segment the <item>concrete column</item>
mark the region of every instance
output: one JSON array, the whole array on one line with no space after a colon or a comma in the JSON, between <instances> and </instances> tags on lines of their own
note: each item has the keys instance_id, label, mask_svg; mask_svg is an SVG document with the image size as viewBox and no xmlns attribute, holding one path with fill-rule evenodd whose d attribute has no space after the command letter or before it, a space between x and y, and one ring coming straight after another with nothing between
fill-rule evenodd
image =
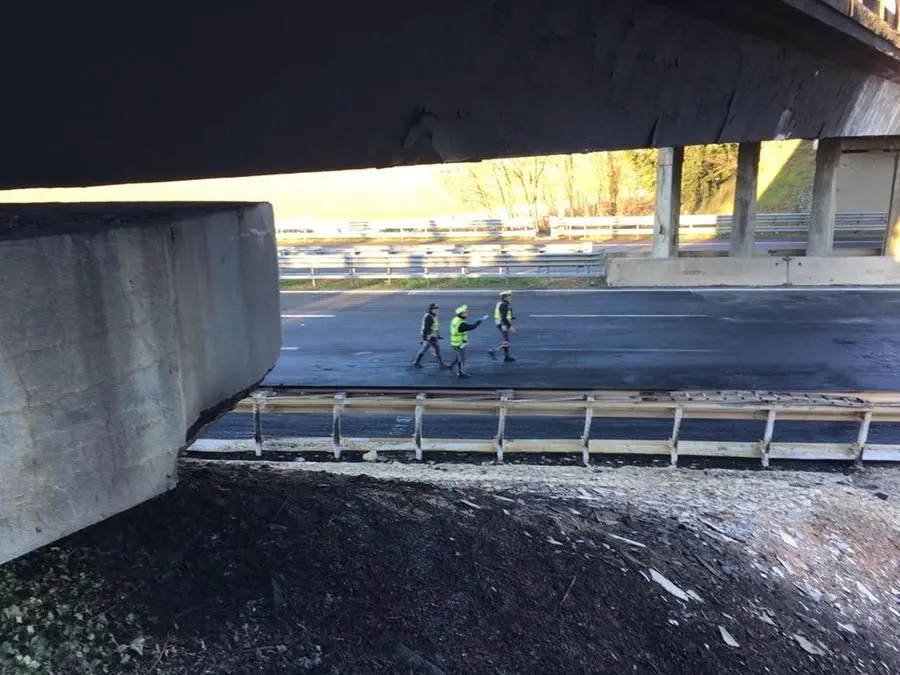
<instances>
[{"instance_id":1,"label":"concrete column","mask_svg":"<svg viewBox=\"0 0 900 675\"><path fill-rule=\"evenodd\" d=\"M739 149L730 246L730 255L737 257L748 257L753 255L754 249L755 231L757 208L757 189L761 142L741 142Z\"/></svg>"},{"instance_id":2,"label":"concrete column","mask_svg":"<svg viewBox=\"0 0 900 675\"><path fill-rule=\"evenodd\" d=\"M895 153L893 160L893 172L888 212L888 219L883 248L883 255L890 256L896 260L900 260L900 153Z\"/></svg>"},{"instance_id":3,"label":"concrete column","mask_svg":"<svg viewBox=\"0 0 900 675\"><path fill-rule=\"evenodd\" d=\"M677 257L678 247L679 222L681 206L681 188L684 147L660 148L658 153L654 226L651 255L655 258L670 258Z\"/></svg>"},{"instance_id":4,"label":"concrete column","mask_svg":"<svg viewBox=\"0 0 900 675\"><path fill-rule=\"evenodd\" d=\"M836 209L836 182L837 170L841 153L841 139L819 139L817 150L807 249L807 256L827 256L831 254L833 244Z\"/></svg>"}]
</instances>

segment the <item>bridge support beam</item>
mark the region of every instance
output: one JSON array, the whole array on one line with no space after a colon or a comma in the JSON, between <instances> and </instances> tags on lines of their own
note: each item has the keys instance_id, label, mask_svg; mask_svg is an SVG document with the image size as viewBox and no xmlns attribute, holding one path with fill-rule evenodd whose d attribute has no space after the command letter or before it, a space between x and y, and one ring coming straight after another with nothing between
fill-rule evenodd
<instances>
[{"instance_id":1,"label":"bridge support beam","mask_svg":"<svg viewBox=\"0 0 900 675\"><path fill-rule=\"evenodd\" d=\"M260 382L279 356L281 335L276 254L272 210L268 204L146 204L6 205L0 211L0 564L156 496L175 485L177 455L211 420Z\"/></svg>"},{"instance_id":2,"label":"bridge support beam","mask_svg":"<svg viewBox=\"0 0 900 675\"><path fill-rule=\"evenodd\" d=\"M895 152L893 156L893 171L888 212L888 219L883 248L883 254L900 261L900 153Z\"/></svg>"},{"instance_id":3,"label":"bridge support beam","mask_svg":"<svg viewBox=\"0 0 900 675\"><path fill-rule=\"evenodd\" d=\"M833 246L836 210L836 185L837 171L841 153L841 139L821 139L818 143L815 166L815 171L807 248L807 256L827 256L831 254Z\"/></svg>"},{"instance_id":4,"label":"bridge support beam","mask_svg":"<svg viewBox=\"0 0 900 675\"><path fill-rule=\"evenodd\" d=\"M681 205L681 188L684 147L659 148L657 164L656 191L654 225L651 256L655 258L673 258L678 256L679 224Z\"/></svg>"},{"instance_id":5,"label":"bridge support beam","mask_svg":"<svg viewBox=\"0 0 900 675\"><path fill-rule=\"evenodd\" d=\"M753 255L754 249L757 206L757 189L761 142L742 142L739 147L733 214L733 220L730 244L730 255L736 257L748 257Z\"/></svg>"}]
</instances>

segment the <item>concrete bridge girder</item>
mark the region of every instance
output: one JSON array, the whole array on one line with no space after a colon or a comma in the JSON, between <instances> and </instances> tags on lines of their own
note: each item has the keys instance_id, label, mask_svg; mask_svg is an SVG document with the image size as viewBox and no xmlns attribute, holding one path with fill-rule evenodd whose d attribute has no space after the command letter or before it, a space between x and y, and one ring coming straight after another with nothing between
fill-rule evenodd
<instances>
[{"instance_id":1,"label":"concrete bridge girder","mask_svg":"<svg viewBox=\"0 0 900 675\"><path fill-rule=\"evenodd\" d=\"M0 187L59 186L366 167L604 149L678 146L726 141L900 134L900 85L890 78L899 71L886 41L820 0L770 0L722 3L699 0L611 0L604 2L521 0L392 1L386 4L346 0L328 3L291 3L263 12L221 6L214 14L181 6L176 19L161 11L127 24L113 16L95 17L85 8L60 8L52 25L41 15L12 26L0 47L2 62L16 65L6 76L7 90L17 92L0 135L5 160L0 168Z\"/></svg>"}]
</instances>

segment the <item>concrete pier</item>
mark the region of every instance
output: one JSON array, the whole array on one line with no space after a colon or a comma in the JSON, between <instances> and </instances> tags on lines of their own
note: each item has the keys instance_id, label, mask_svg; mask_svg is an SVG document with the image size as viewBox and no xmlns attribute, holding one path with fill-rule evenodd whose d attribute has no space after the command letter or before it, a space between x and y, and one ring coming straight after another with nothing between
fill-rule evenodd
<instances>
[{"instance_id":1,"label":"concrete pier","mask_svg":"<svg viewBox=\"0 0 900 675\"><path fill-rule=\"evenodd\" d=\"M656 258L677 258L678 250L679 224L681 205L681 188L684 147L659 148L657 164L656 194L651 257Z\"/></svg>"},{"instance_id":2,"label":"concrete pier","mask_svg":"<svg viewBox=\"0 0 900 675\"><path fill-rule=\"evenodd\" d=\"M266 204L99 204L59 205L0 206L0 539L1 563L142 502L176 485L176 455L217 413L259 382L279 357L281 336L276 251L271 207Z\"/></svg>"},{"instance_id":3,"label":"concrete pier","mask_svg":"<svg viewBox=\"0 0 900 675\"><path fill-rule=\"evenodd\" d=\"M830 256L833 246L836 209L836 185L837 171L841 153L841 139L821 139L818 143L815 166L815 171L807 249L807 256Z\"/></svg>"},{"instance_id":4,"label":"concrete pier","mask_svg":"<svg viewBox=\"0 0 900 675\"><path fill-rule=\"evenodd\" d=\"M753 255L754 248L757 205L757 189L761 143L757 141L740 143L739 148L734 203L732 229L730 243L730 255L736 257L749 257Z\"/></svg>"},{"instance_id":5,"label":"concrete pier","mask_svg":"<svg viewBox=\"0 0 900 675\"><path fill-rule=\"evenodd\" d=\"M893 161L891 185L888 209L888 219L883 248L883 254L891 257L895 260L900 260L900 153L896 152L893 155Z\"/></svg>"}]
</instances>

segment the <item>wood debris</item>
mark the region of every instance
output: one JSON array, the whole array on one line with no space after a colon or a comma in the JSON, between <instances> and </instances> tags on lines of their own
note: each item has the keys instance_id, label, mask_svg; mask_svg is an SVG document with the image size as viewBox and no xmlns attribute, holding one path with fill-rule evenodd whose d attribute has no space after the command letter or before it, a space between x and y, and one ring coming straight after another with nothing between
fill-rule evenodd
<instances>
[{"instance_id":1,"label":"wood debris","mask_svg":"<svg viewBox=\"0 0 900 675\"><path fill-rule=\"evenodd\" d=\"M729 646L735 648L740 646L738 642L735 639L723 626L719 625L718 627L722 638L725 643Z\"/></svg>"},{"instance_id":2,"label":"wood debris","mask_svg":"<svg viewBox=\"0 0 900 675\"><path fill-rule=\"evenodd\" d=\"M646 545L640 542L620 536L610 533L605 533L608 537L628 544L637 548L647 548Z\"/></svg>"},{"instance_id":3,"label":"wood debris","mask_svg":"<svg viewBox=\"0 0 900 675\"><path fill-rule=\"evenodd\" d=\"M823 656L825 653L823 649L817 645L811 642L800 634L795 633L792 637L793 637L804 651L810 654L818 656Z\"/></svg>"},{"instance_id":4,"label":"wood debris","mask_svg":"<svg viewBox=\"0 0 900 675\"><path fill-rule=\"evenodd\" d=\"M686 602L690 602L690 597L681 589L656 570L652 568L649 570L652 580L660 585L673 596Z\"/></svg>"}]
</instances>

